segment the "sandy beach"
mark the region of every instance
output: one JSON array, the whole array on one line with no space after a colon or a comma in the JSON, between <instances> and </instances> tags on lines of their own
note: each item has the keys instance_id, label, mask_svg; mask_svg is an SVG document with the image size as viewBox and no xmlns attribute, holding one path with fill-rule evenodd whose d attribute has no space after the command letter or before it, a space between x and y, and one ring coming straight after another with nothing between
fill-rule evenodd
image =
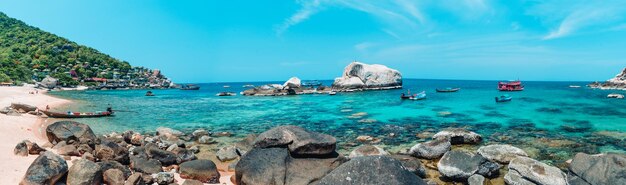
<instances>
[{"instance_id":1,"label":"sandy beach","mask_svg":"<svg viewBox=\"0 0 626 185\"><path fill-rule=\"evenodd\" d=\"M4 114L0 114L0 132L4 133L0 135L0 160L4 166L0 170L0 174L4 174L0 179L1 184L18 184L21 180L30 165L39 155L29 155L26 157L14 155L13 151L16 144L24 140L29 140L42 146L48 143L45 133L45 127L54 121L52 119L42 118L34 115L26 114L19 116L9 116ZM11 103L21 103L36 106L41 109L45 109L46 106L55 107L67 106L72 101L47 95L45 91L39 90L29 86L22 87L0 87L0 107L6 107L11 105ZM221 172L220 182L231 185L230 178L234 173L225 171L227 168L227 164L220 165ZM175 174L175 178L180 183L184 182L184 179L180 178L179 174ZM68 159L67 164L71 166L71 161ZM34 94L28 92L39 92Z\"/></svg>"},{"instance_id":2,"label":"sandy beach","mask_svg":"<svg viewBox=\"0 0 626 185\"><path fill-rule=\"evenodd\" d=\"M0 162L1 160L4 168L0 168L0 174L4 174L1 180L3 184L18 184L28 168L37 155L30 155L27 157L18 156L13 154L13 150L16 144L23 140L28 140L35 142L41 146L48 142L45 136L45 128L43 127L45 120L34 115L26 114L19 116L9 116L4 114L0 114L0 132L4 133L0 135ZM38 94L29 94L29 92L35 92L35 87L0 87L0 107L4 107L9 106L13 103L22 103L36 106L43 109L48 105L51 107L61 106L70 103L71 101L47 95L44 91L38 90Z\"/></svg>"}]
</instances>

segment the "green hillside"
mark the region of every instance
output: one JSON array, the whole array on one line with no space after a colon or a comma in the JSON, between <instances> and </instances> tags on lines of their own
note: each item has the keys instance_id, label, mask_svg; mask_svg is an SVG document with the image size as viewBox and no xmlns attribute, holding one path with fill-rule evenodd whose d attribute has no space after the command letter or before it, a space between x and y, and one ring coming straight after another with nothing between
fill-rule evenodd
<instances>
[{"instance_id":1,"label":"green hillside","mask_svg":"<svg viewBox=\"0 0 626 185\"><path fill-rule=\"evenodd\" d=\"M75 43L59 36L44 31L32 26L30 26L19 20L9 17L0 11L0 82L4 81L8 81L16 83L24 82L31 83L35 80L38 81L42 79L47 75L60 79L61 82L68 84L76 84L83 79L95 77L111 79L116 78L133 78L131 71L138 71L127 62L118 60L95 49Z\"/></svg>"}]
</instances>

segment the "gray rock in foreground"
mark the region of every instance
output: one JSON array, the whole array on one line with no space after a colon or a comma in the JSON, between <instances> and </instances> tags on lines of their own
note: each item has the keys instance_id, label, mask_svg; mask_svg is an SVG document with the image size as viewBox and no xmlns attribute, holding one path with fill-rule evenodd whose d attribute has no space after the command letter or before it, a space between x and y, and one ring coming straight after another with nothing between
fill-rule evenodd
<instances>
[{"instance_id":1,"label":"gray rock in foreground","mask_svg":"<svg viewBox=\"0 0 626 185\"><path fill-rule=\"evenodd\" d=\"M99 165L91 161L84 159L80 159L75 161L71 168L69 170L67 178L67 183L71 185L84 185L101 184L102 182L103 174Z\"/></svg>"},{"instance_id":2,"label":"gray rock in foreground","mask_svg":"<svg viewBox=\"0 0 626 185\"><path fill-rule=\"evenodd\" d=\"M510 145L500 144L493 144L495 145L490 145L481 147L478 149L478 153L484 157L490 160L493 160L497 162L507 164L512 160L518 156L521 156L528 157L528 154L524 151L523 150L516 147Z\"/></svg>"},{"instance_id":3,"label":"gray rock in foreground","mask_svg":"<svg viewBox=\"0 0 626 185\"><path fill-rule=\"evenodd\" d=\"M445 177L455 180L466 180L471 176L475 174L479 174L488 177L492 177L497 175L499 170L500 166L475 153L471 152L463 151L450 151L445 153L443 157L439 161L437 166L440 173Z\"/></svg>"},{"instance_id":4,"label":"gray rock in foreground","mask_svg":"<svg viewBox=\"0 0 626 185\"><path fill-rule=\"evenodd\" d=\"M425 185L426 183L418 176L404 169L400 162L392 158L384 156L366 156L362 157L358 157L351 160L338 167L321 179L318 183L320 185L350 185L354 184L365 185L376 185L380 184L399 185Z\"/></svg>"},{"instance_id":5,"label":"gray rock in foreground","mask_svg":"<svg viewBox=\"0 0 626 185\"><path fill-rule=\"evenodd\" d=\"M300 127L291 125L275 127L261 134L256 138L254 146L263 148L274 147L279 147L286 146L292 154L301 155L322 155L329 154L335 151L336 145L336 139L329 135L309 131Z\"/></svg>"},{"instance_id":6,"label":"gray rock in foreground","mask_svg":"<svg viewBox=\"0 0 626 185\"><path fill-rule=\"evenodd\" d=\"M510 162L509 167L509 172L505 175L504 179L507 184L519 184L524 185L528 184L547 185L567 185L566 174L556 167L550 166L546 164L527 157L518 156Z\"/></svg>"},{"instance_id":7,"label":"gray rock in foreground","mask_svg":"<svg viewBox=\"0 0 626 185\"><path fill-rule=\"evenodd\" d=\"M569 170L581 179L593 185L622 185L626 184L626 155L620 154L608 154L590 155L583 153L577 153L570 164Z\"/></svg>"},{"instance_id":8,"label":"gray rock in foreground","mask_svg":"<svg viewBox=\"0 0 626 185\"><path fill-rule=\"evenodd\" d=\"M66 162L62 157L51 152L47 151L40 154L32 163L27 170L25 175L20 183L22 185L48 184L54 184L64 175L68 172L68 166Z\"/></svg>"},{"instance_id":9,"label":"gray rock in foreground","mask_svg":"<svg viewBox=\"0 0 626 185\"><path fill-rule=\"evenodd\" d=\"M220 175L215 164L210 160L193 160L185 162L180 165L180 176L185 179L191 179L198 180L205 183L210 183L214 184L219 182Z\"/></svg>"},{"instance_id":10,"label":"gray rock in foreground","mask_svg":"<svg viewBox=\"0 0 626 185\"><path fill-rule=\"evenodd\" d=\"M92 145L96 143L96 136L88 125L73 121L59 121L49 125L46 129L46 134L49 142L53 143L57 143L61 141L67 141L73 140L77 141L81 143Z\"/></svg>"},{"instance_id":11,"label":"gray rock in foreground","mask_svg":"<svg viewBox=\"0 0 626 185\"><path fill-rule=\"evenodd\" d=\"M419 158L432 159L440 158L442 156L448 151L451 149L451 144L448 139L438 139L434 140L422 143L419 143L410 148L409 154L411 155Z\"/></svg>"},{"instance_id":12,"label":"gray rock in foreground","mask_svg":"<svg viewBox=\"0 0 626 185\"><path fill-rule=\"evenodd\" d=\"M468 130L460 128L451 128L443 130L437 133L433 136L433 139L445 140L449 140L451 144L476 144L481 142L482 141L482 137L478 134Z\"/></svg>"}]
</instances>

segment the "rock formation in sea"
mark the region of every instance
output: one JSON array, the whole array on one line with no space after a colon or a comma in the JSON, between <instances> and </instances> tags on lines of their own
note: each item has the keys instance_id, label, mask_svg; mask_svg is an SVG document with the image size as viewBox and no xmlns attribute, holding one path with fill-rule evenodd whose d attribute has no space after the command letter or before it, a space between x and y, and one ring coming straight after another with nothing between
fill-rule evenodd
<instances>
[{"instance_id":1,"label":"rock formation in sea","mask_svg":"<svg viewBox=\"0 0 626 185\"><path fill-rule=\"evenodd\" d=\"M333 84L333 88L339 90L358 90L381 89L385 89L402 88L402 77L401 73L397 70L389 68L387 66L376 64L366 64L358 62L353 62L346 66L343 73L341 77L336 78Z\"/></svg>"},{"instance_id":2,"label":"rock formation in sea","mask_svg":"<svg viewBox=\"0 0 626 185\"><path fill-rule=\"evenodd\" d=\"M302 85L302 81L297 77L292 77L282 84L268 84L248 89L241 92L242 95L251 96L279 96L290 95L307 94L322 93L326 93L330 92L330 88L325 86L311 87L306 87Z\"/></svg>"},{"instance_id":3,"label":"rock formation in sea","mask_svg":"<svg viewBox=\"0 0 626 185\"><path fill-rule=\"evenodd\" d=\"M621 72L614 77L604 82L595 82L588 85L588 86L592 88L607 89L613 89L626 90L626 68L624 68Z\"/></svg>"}]
</instances>

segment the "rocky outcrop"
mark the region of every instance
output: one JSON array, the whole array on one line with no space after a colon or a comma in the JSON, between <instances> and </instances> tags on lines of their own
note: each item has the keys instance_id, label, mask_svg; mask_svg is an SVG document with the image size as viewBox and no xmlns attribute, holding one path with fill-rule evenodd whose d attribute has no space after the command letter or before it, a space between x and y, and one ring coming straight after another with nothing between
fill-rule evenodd
<instances>
[{"instance_id":1,"label":"rocky outcrop","mask_svg":"<svg viewBox=\"0 0 626 185\"><path fill-rule=\"evenodd\" d=\"M377 146L369 145L363 145L361 146L360 146L355 149L350 153L349 158L352 158L364 156L383 155L388 155L390 154L383 149Z\"/></svg>"},{"instance_id":2,"label":"rocky outcrop","mask_svg":"<svg viewBox=\"0 0 626 185\"><path fill-rule=\"evenodd\" d=\"M336 139L332 136L315 132L311 132L298 126L286 125L288 126L281 126L273 128L261 134L256 138L254 146L256 147L265 148L282 146L286 146L292 154L299 155L322 155L334 152L336 147Z\"/></svg>"},{"instance_id":3,"label":"rocky outcrop","mask_svg":"<svg viewBox=\"0 0 626 185\"><path fill-rule=\"evenodd\" d=\"M442 156L451 149L451 144L449 140L447 139L436 139L434 140L417 144L410 149L409 154L411 155L419 158L432 159L440 158Z\"/></svg>"},{"instance_id":4,"label":"rocky outcrop","mask_svg":"<svg viewBox=\"0 0 626 185\"><path fill-rule=\"evenodd\" d=\"M101 169L99 165L91 161L83 159L81 159L74 162L72 166L69 170L67 178L67 184L72 185L86 185L101 184L103 176Z\"/></svg>"},{"instance_id":5,"label":"rocky outcrop","mask_svg":"<svg viewBox=\"0 0 626 185\"><path fill-rule=\"evenodd\" d=\"M341 90L364 89L373 89L396 88L402 88L402 76L400 72L394 69L389 68L383 65L375 64L371 65L358 62L352 62L345 68L343 73L341 77L335 79L333 84L333 88Z\"/></svg>"},{"instance_id":6,"label":"rocky outcrop","mask_svg":"<svg viewBox=\"0 0 626 185\"><path fill-rule=\"evenodd\" d=\"M48 76L46 76L41 82L37 83L38 86L44 88L52 89L56 87L57 87L58 81L58 79Z\"/></svg>"},{"instance_id":7,"label":"rocky outcrop","mask_svg":"<svg viewBox=\"0 0 626 185\"><path fill-rule=\"evenodd\" d=\"M27 170L25 175L20 183L22 185L50 184L56 184L56 182L68 172L68 166L66 162L62 157L51 152L47 151L40 154L32 163Z\"/></svg>"},{"instance_id":8,"label":"rocky outcrop","mask_svg":"<svg viewBox=\"0 0 626 185\"><path fill-rule=\"evenodd\" d=\"M29 152L28 154L28 149L26 144L27 143L23 141L19 143L18 143L14 149L14 154L20 156L28 156Z\"/></svg>"},{"instance_id":9,"label":"rocky outcrop","mask_svg":"<svg viewBox=\"0 0 626 185\"><path fill-rule=\"evenodd\" d=\"M373 185L377 184L416 185L425 185L426 183L418 176L404 169L400 162L392 158L385 156L366 156L354 158L333 170L327 175L317 182L320 185L346 185L350 184Z\"/></svg>"},{"instance_id":10,"label":"rocky outcrop","mask_svg":"<svg viewBox=\"0 0 626 185\"><path fill-rule=\"evenodd\" d=\"M239 157L237 149L235 146L226 146L221 148L217 151L216 155L219 161L228 161L236 159L238 157Z\"/></svg>"},{"instance_id":11,"label":"rocky outcrop","mask_svg":"<svg viewBox=\"0 0 626 185\"><path fill-rule=\"evenodd\" d=\"M626 155L620 154L608 154L590 155L583 153L579 153L573 158L568 170L576 176L588 183L594 185L611 185L626 184Z\"/></svg>"},{"instance_id":12,"label":"rocky outcrop","mask_svg":"<svg viewBox=\"0 0 626 185\"><path fill-rule=\"evenodd\" d=\"M488 177L492 177L497 176L499 171L500 165L490 161L483 157L475 153L464 151L450 151L445 153L438 163L437 167L439 172L444 176L451 179L456 180L464 180L468 179L471 175L477 174Z\"/></svg>"},{"instance_id":13,"label":"rocky outcrop","mask_svg":"<svg viewBox=\"0 0 626 185\"><path fill-rule=\"evenodd\" d=\"M483 176L476 174L473 175L468 178L468 185L484 185L485 181L485 178Z\"/></svg>"},{"instance_id":14,"label":"rocky outcrop","mask_svg":"<svg viewBox=\"0 0 626 185\"><path fill-rule=\"evenodd\" d=\"M95 135L89 126L78 122L72 121L59 121L49 125L46 129L46 134L49 142L54 144L63 141L67 142L71 140L86 144L93 145L95 144L97 139Z\"/></svg>"},{"instance_id":15,"label":"rocky outcrop","mask_svg":"<svg viewBox=\"0 0 626 185\"><path fill-rule=\"evenodd\" d=\"M131 157L131 162L130 166L134 171L146 173L151 174L155 173L162 172L162 167L161 163L157 160L153 159L147 159L140 157Z\"/></svg>"},{"instance_id":16,"label":"rocky outcrop","mask_svg":"<svg viewBox=\"0 0 626 185\"><path fill-rule=\"evenodd\" d=\"M11 108L19 111L20 112L26 113L27 112L34 111L38 108L36 107L31 105L20 103L11 103Z\"/></svg>"},{"instance_id":17,"label":"rocky outcrop","mask_svg":"<svg viewBox=\"0 0 626 185\"><path fill-rule=\"evenodd\" d=\"M119 162L123 164L128 164L129 160L128 149L118 145L117 143L106 140L103 140L100 144L96 145L95 150L95 155L98 159L103 160L114 160Z\"/></svg>"},{"instance_id":18,"label":"rocky outcrop","mask_svg":"<svg viewBox=\"0 0 626 185\"><path fill-rule=\"evenodd\" d=\"M160 172L156 174L153 174L153 178L155 182L159 185L168 185L174 182L174 174L169 172Z\"/></svg>"},{"instance_id":19,"label":"rocky outcrop","mask_svg":"<svg viewBox=\"0 0 626 185\"><path fill-rule=\"evenodd\" d=\"M402 166L407 170L423 178L426 177L426 170L424 166L419 159L411 156L405 155L389 155L389 157L393 158L401 162Z\"/></svg>"},{"instance_id":20,"label":"rocky outcrop","mask_svg":"<svg viewBox=\"0 0 626 185\"><path fill-rule=\"evenodd\" d=\"M292 77L283 84L283 88L295 89L300 88L301 88L301 81L300 79L296 77Z\"/></svg>"},{"instance_id":21,"label":"rocky outcrop","mask_svg":"<svg viewBox=\"0 0 626 185\"><path fill-rule=\"evenodd\" d=\"M451 144L455 145L456 144L476 144L481 142L482 138L479 134L460 128L451 128L443 130L437 133L432 137L433 139L444 140L449 140Z\"/></svg>"},{"instance_id":22,"label":"rocky outcrop","mask_svg":"<svg viewBox=\"0 0 626 185\"><path fill-rule=\"evenodd\" d=\"M510 161L509 168L509 172L505 175L504 179L507 184L538 185L567 185L566 174L557 168L535 160L527 157L519 156L514 159Z\"/></svg>"},{"instance_id":23,"label":"rocky outcrop","mask_svg":"<svg viewBox=\"0 0 626 185\"><path fill-rule=\"evenodd\" d=\"M588 85L588 86L592 88L607 89L613 89L626 90L626 68L624 68L621 73L617 74L615 77L610 79L603 83L597 82L592 83Z\"/></svg>"},{"instance_id":24,"label":"rocky outcrop","mask_svg":"<svg viewBox=\"0 0 626 185\"><path fill-rule=\"evenodd\" d=\"M194 160L185 162L180 165L180 176L185 179L191 179L198 180L205 183L211 183L213 184L220 183L219 181L220 175L215 164L209 160Z\"/></svg>"},{"instance_id":25,"label":"rocky outcrop","mask_svg":"<svg viewBox=\"0 0 626 185\"><path fill-rule=\"evenodd\" d=\"M481 147L478 149L478 153L484 157L490 160L492 160L500 163L507 164L512 160L518 156L523 156L527 157L529 155L524 151L516 147L510 145L500 144L493 144L495 145L490 145Z\"/></svg>"}]
</instances>

